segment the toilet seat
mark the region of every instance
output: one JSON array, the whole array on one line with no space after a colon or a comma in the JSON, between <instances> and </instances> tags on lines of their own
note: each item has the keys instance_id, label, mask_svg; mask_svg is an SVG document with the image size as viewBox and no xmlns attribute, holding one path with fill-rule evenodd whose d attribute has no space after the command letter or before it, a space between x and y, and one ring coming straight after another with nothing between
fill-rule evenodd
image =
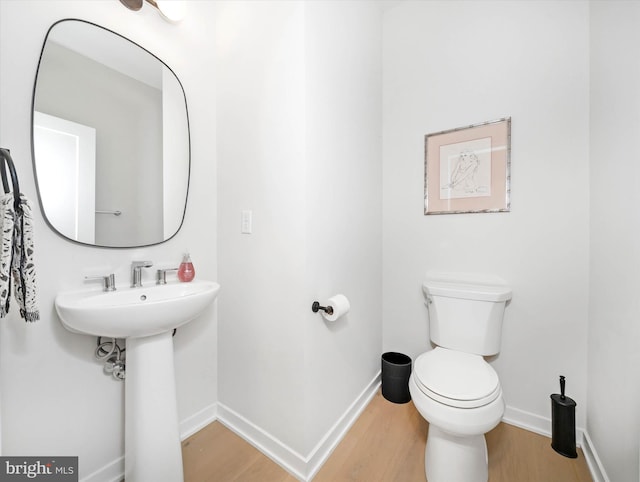
<instances>
[{"instance_id":1,"label":"toilet seat","mask_svg":"<svg viewBox=\"0 0 640 482\"><path fill-rule=\"evenodd\" d=\"M493 368L486 362L482 356L436 347L436 348L419 356L416 360L413 368L416 384L425 395L434 400L445 405L458 408L475 408L489 404L500 396L501 388L497 374Z\"/></svg>"}]
</instances>

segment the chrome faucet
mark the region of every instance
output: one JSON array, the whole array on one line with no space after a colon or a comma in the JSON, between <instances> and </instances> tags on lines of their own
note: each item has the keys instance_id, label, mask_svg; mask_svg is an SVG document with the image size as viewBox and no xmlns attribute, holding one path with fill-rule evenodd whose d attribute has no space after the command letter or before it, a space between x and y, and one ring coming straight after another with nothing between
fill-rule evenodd
<instances>
[{"instance_id":1,"label":"chrome faucet","mask_svg":"<svg viewBox=\"0 0 640 482\"><path fill-rule=\"evenodd\" d=\"M131 270L132 286L134 288L138 287L142 287L142 268L148 268L153 266L153 263L150 261L133 261L131 266Z\"/></svg>"}]
</instances>

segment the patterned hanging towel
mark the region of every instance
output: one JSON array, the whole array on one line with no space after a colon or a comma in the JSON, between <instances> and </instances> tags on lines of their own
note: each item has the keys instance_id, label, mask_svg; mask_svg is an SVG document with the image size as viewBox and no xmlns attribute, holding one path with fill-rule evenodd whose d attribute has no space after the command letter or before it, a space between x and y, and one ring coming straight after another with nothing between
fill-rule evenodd
<instances>
[{"instance_id":1,"label":"patterned hanging towel","mask_svg":"<svg viewBox=\"0 0 640 482\"><path fill-rule=\"evenodd\" d=\"M15 212L11 270L15 284L14 295L20 309L20 315L25 321L32 322L39 320L39 313L36 296L37 292L36 285L36 277L34 259L34 243L32 210L29 202L25 196L20 193L19 198L19 208Z\"/></svg>"},{"instance_id":2,"label":"patterned hanging towel","mask_svg":"<svg viewBox=\"0 0 640 482\"><path fill-rule=\"evenodd\" d=\"M2 251L0 255L0 318L5 317L9 311L9 307L12 279L15 286L13 291L20 310L20 316L28 322L33 322L39 320L39 313L36 298L36 281L34 261L34 244L32 211L29 201L20 192L18 179L14 164L8 149L0 148L0 177L5 195L0 198L0 222L1 236L0 243ZM10 178L6 175L9 170Z\"/></svg>"},{"instance_id":3,"label":"patterned hanging towel","mask_svg":"<svg viewBox=\"0 0 640 482\"><path fill-rule=\"evenodd\" d=\"M14 202L12 194L4 194L0 199L1 246L0 259L0 318L4 318L9 311L9 307L11 287L11 265L13 249L14 219Z\"/></svg>"}]
</instances>

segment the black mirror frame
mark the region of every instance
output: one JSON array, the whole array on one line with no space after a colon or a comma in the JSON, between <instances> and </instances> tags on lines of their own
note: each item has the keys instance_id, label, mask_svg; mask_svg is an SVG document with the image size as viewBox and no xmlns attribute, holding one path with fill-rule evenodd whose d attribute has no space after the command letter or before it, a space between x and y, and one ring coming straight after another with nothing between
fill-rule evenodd
<instances>
[{"instance_id":1,"label":"black mirror frame","mask_svg":"<svg viewBox=\"0 0 640 482\"><path fill-rule=\"evenodd\" d=\"M170 240L178 234L182 228L186 214L188 204L189 192L191 180L191 134L188 107L185 90L180 80L173 70L163 61L158 57L145 48L121 34L102 26L86 20L74 18L66 18L54 22L48 29L43 41L36 71L32 93L30 134L31 148L32 166L37 193L41 213L46 223L52 231L64 239L79 245L101 248L116 249L126 249L153 246L161 244ZM184 208L179 226L171 236L158 242L141 245L123 246L114 246L86 243L67 237L58 231L52 224L46 215L40 192L38 177L36 167L34 133L35 109L36 93L40 68L47 41L51 32L56 25L69 21L76 22L81 22L104 30L125 40L138 47L156 59L163 65L173 74L181 88L184 100L187 128L188 165L187 182Z\"/></svg>"}]
</instances>

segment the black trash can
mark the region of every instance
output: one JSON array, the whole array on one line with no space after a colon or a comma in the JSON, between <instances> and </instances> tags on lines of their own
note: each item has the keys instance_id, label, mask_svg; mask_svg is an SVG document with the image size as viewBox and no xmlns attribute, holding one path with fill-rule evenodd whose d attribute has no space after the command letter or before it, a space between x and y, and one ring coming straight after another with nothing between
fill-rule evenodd
<instances>
[{"instance_id":1,"label":"black trash can","mask_svg":"<svg viewBox=\"0 0 640 482\"><path fill-rule=\"evenodd\" d=\"M408 403L411 399L408 382L411 372L411 366L412 362L411 358L404 354L393 352L385 352L381 358L381 374L382 394L384 398L394 403Z\"/></svg>"}]
</instances>

